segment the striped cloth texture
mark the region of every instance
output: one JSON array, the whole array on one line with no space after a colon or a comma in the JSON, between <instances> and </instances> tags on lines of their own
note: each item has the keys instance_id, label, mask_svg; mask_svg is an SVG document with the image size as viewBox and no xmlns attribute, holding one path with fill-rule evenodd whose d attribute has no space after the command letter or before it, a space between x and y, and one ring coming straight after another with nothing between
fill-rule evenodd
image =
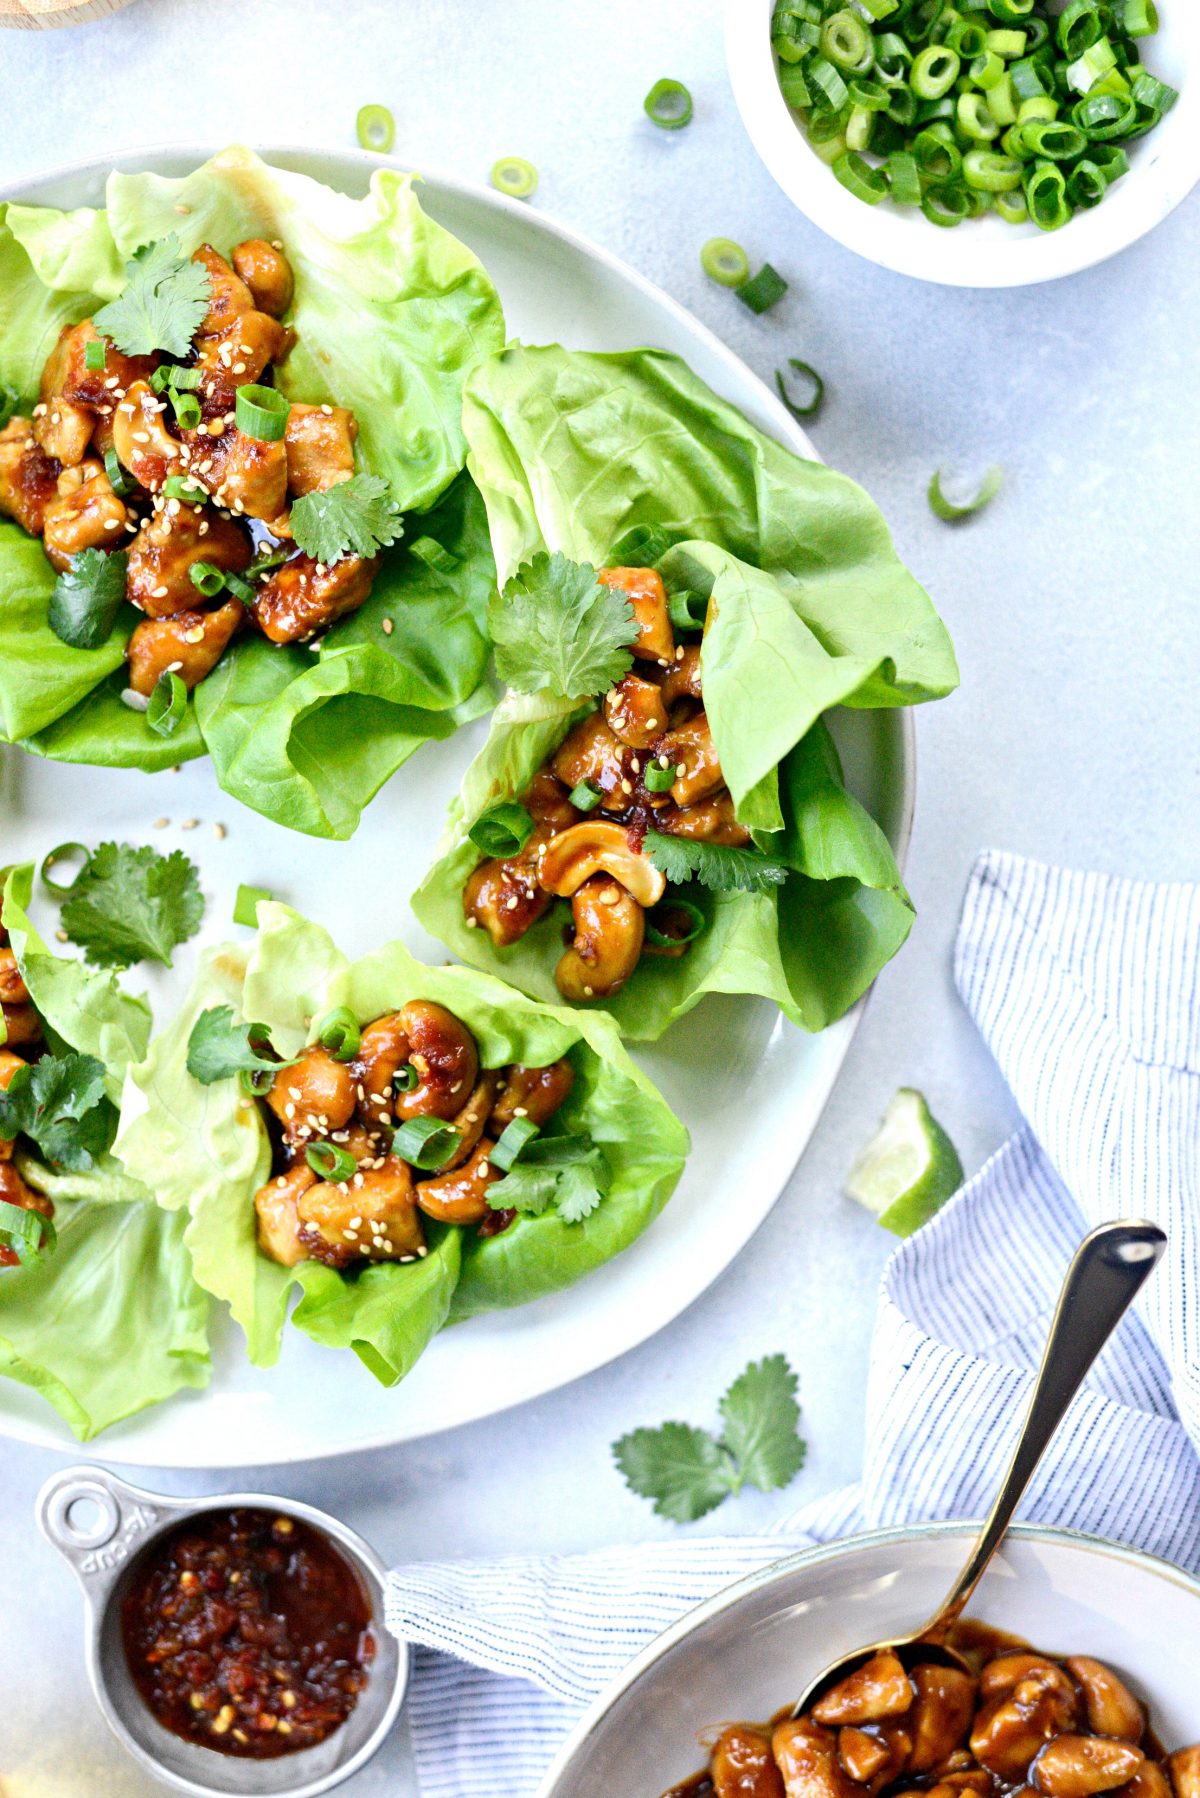
<instances>
[{"instance_id":1,"label":"striped cloth texture","mask_svg":"<svg viewBox=\"0 0 1200 1798\"><path fill-rule=\"evenodd\" d=\"M769 1535L705 1540L683 1529L676 1540L563 1557L514 1556L480 1563L426 1563L393 1570L387 1593L387 1625L416 1648L409 1714L422 1798L530 1798L580 1712L653 1636L724 1585L800 1547L883 1525L983 1516L1003 1475L1069 1260L1088 1226L1119 1217L1149 1217L1169 1234L1165 1260L1100 1358L1037 1474L1021 1515L1141 1547L1200 1574L1200 1294L1196 1277L1200 1208L1200 889L1058 870L1006 853L984 852L971 873L956 946L955 981L1020 1106L1025 1125L921 1232L898 1248L883 1277L871 1364L863 1482L785 1517Z\"/></svg>"}]
</instances>

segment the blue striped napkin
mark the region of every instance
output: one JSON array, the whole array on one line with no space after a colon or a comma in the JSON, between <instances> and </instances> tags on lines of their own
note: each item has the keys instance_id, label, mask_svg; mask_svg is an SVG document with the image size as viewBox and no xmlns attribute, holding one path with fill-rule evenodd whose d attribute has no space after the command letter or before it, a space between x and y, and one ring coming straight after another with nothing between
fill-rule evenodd
<instances>
[{"instance_id":1,"label":"blue striped napkin","mask_svg":"<svg viewBox=\"0 0 1200 1798\"><path fill-rule=\"evenodd\" d=\"M652 1636L725 1584L805 1544L887 1524L981 1516L998 1486L1068 1261L1087 1226L1124 1215L1154 1218L1171 1238L1165 1262L1100 1360L1036 1478L1024 1515L1137 1545L1200 1573L1200 1249L1200 887L1144 884L1059 870L991 851L976 862L966 896L955 959L957 986L1017 1098L1026 1123L927 1228L897 1250L884 1276L873 1351L863 1483L807 1508L764 1537L676 1541L577 1556L404 1566L389 1576L387 1624L417 1647L409 1713L423 1798L528 1798L578 1714Z\"/></svg>"}]
</instances>

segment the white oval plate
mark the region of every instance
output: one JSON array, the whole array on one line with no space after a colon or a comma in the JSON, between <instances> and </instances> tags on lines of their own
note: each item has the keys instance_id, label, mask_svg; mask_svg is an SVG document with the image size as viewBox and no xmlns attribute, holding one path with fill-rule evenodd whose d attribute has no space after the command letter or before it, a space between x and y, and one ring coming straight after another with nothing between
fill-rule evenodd
<instances>
[{"instance_id":1,"label":"white oval plate","mask_svg":"<svg viewBox=\"0 0 1200 1798\"><path fill-rule=\"evenodd\" d=\"M642 1651L581 1720L539 1789L538 1798L606 1798L613 1792L659 1793L696 1771L703 1760L700 1733L732 1719L768 1719L790 1702L825 1665L865 1643L899 1635L934 1613L961 1567L978 1525L953 1522L887 1530L810 1550L741 1580L687 1614ZM1162 1560L1074 1532L1018 1526L1011 1530L970 1607L970 1615L1016 1634L1054 1655L1087 1654L1113 1666L1149 1706L1155 1730L1171 1750L1193 1743L1199 1730L1194 1657L1180 1648L1200 1640L1200 1583Z\"/></svg>"},{"instance_id":2,"label":"white oval plate","mask_svg":"<svg viewBox=\"0 0 1200 1798\"><path fill-rule=\"evenodd\" d=\"M817 1124L863 1008L815 1038L790 1026L765 1002L712 996L639 1059L693 1133L693 1155L680 1187L661 1218L633 1248L568 1291L518 1309L475 1319L439 1336L403 1384L385 1391L348 1352L333 1354L289 1328L277 1367L253 1369L226 1319L215 1328L215 1372L207 1391L179 1395L102 1435L95 1448L112 1463L205 1468L285 1463L403 1442L495 1413L585 1375L639 1344L674 1318L720 1276L771 1209ZM433 856L446 806L485 733L486 721L421 749L373 803L350 844L323 843L273 826L220 793L206 760L151 778L136 771L71 768L11 750L2 760L5 861L41 855L61 840L114 837L185 849L199 863L208 903L202 942L240 933L228 926L238 882L262 885L327 926L351 957L398 936L427 961L444 960L445 950L416 927L406 901ZM430 212L475 250L499 286L511 336L598 350L647 344L672 350L758 426L809 458L816 454L792 418L750 371L676 303L616 259L523 205L482 188L430 175L421 195ZM848 712L834 721L851 786L881 821L902 859L908 845L914 788L915 738L908 713ZM6 197L59 206L100 204L109 167L183 175L218 146L142 150L43 176ZM56 1447L74 1446L68 1431L32 1392L5 1380L0 1383L0 1434ZM380 159L363 153L266 148L267 158L359 195ZM190 977L196 944L177 954L174 973L149 983L157 1010L176 997Z\"/></svg>"}]
</instances>

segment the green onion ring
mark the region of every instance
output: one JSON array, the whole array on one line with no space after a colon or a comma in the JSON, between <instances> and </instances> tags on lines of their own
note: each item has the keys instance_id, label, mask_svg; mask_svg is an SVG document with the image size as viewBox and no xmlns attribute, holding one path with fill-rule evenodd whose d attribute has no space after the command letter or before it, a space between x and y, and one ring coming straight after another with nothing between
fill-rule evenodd
<instances>
[{"instance_id":1,"label":"green onion ring","mask_svg":"<svg viewBox=\"0 0 1200 1798\"><path fill-rule=\"evenodd\" d=\"M90 862L92 852L80 842L65 842L52 849L43 860L40 871L41 881L48 891L57 897L64 897L70 893L76 881ZM58 861L79 856L82 864L71 881L64 884L51 879L49 871Z\"/></svg>"},{"instance_id":2,"label":"green onion ring","mask_svg":"<svg viewBox=\"0 0 1200 1798\"><path fill-rule=\"evenodd\" d=\"M308 1166L322 1181L337 1184L343 1184L350 1180L358 1170L358 1164L354 1155L344 1148L327 1140L320 1140L309 1145L305 1151L305 1159Z\"/></svg>"},{"instance_id":3,"label":"green onion ring","mask_svg":"<svg viewBox=\"0 0 1200 1798\"><path fill-rule=\"evenodd\" d=\"M85 345L84 362L85 369L90 372L101 372L105 369L106 343L103 338L98 337L88 340Z\"/></svg>"},{"instance_id":4,"label":"green onion ring","mask_svg":"<svg viewBox=\"0 0 1200 1798\"><path fill-rule=\"evenodd\" d=\"M736 241L723 237L709 239L703 246L700 259L703 270L709 278L721 285L732 288L739 288L749 278L750 266L745 250Z\"/></svg>"},{"instance_id":5,"label":"green onion ring","mask_svg":"<svg viewBox=\"0 0 1200 1798\"><path fill-rule=\"evenodd\" d=\"M423 1116L407 1120L396 1132L392 1144L392 1152L415 1168L426 1170L440 1169L461 1144L461 1131L434 1118Z\"/></svg>"},{"instance_id":6,"label":"green onion ring","mask_svg":"<svg viewBox=\"0 0 1200 1798\"><path fill-rule=\"evenodd\" d=\"M167 738L175 734L183 720L187 708L188 690L181 676L176 671L166 670L158 679L150 696L145 715L148 727L158 736Z\"/></svg>"},{"instance_id":7,"label":"green onion ring","mask_svg":"<svg viewBox=\"0 0 1200 1798\"><path fill-rule=\"evenodd\" d=\"M965 218L971 216L971 203L968 188L943 182L929 187L922 197L921 210L928 221L943 228L952 228L962 223Z\"/></svg>"},{"instance_id":8,"label":"green onion ring","mask_svg":"<svg viewBox=\"0 0 1200 1798\"><path fill-rule=\"evenodd\" d=\"M281 1066L290 1065L281 1063L275 1066L240 1070L238 1077L240 1087L247 1096L263 1098L271 1091L276 1076Z\"/></svg>"},{"instance_id":9,"label":"green onion ring","mask_svg":"<svg viewBox=\"0 0 1200 1798\"><path fill-rule=\"evenodd\" d=\"M756 314L762 315L777 303L788 292L788 284L770 263L765 263L756 275L735 289L738 299Z\"/></svg>"},{"instance_id":10,"label":"green onion ring","mask_svg":"<svg viewBox=\"0 0 1200 1798\"><path fill-rule=\"evenodd\" d=\"M398 1068L392 1079L391 1085L395 1092L401 1094L407 1093L416 1089L420 1082L420 1077L416 1068L410 1063L406 1063Z\"/></svg>"},{"instance_id":11,"label":"green onion ring","mask_svg":"<svg viewBox=\"0 0 1200 1798\"><path fill-rule=\"evenodd\" d=\"M973 515L987 506L1000 490L1004 479L1004 469L998 464L988 468L975 493L964 501L955 503L945 497L942 487L942 470L935 471L930 481L927 495L930 508L939 519L946 522L955 522Z\"/></svg>"},{"instance_id":12,"label":"green onion ring","mask_svg":"<svg viewBox=\"0 0 1200 1798\"><path fill-rule=\"evenodd\" d=\"M676 948L688 946L706 929L707 921L701 909L691 902L680 898L671 898L657 906L647 913L645 921L645 938L652 946L663 948ZM667 914L682 913L688 918L689 926L687 934L680 936L665 931L654 921L657 913L665 923Z\"/></svg>"},{"instance_id":13,"label":"green onion ring","mask_svg":"<svg viewBox=\"0 0 1200 1798\"><path fill-rule=\"evenodd\" d=\"M276 389L259 384L248 384L237 388L235 403L235 420L237 428L245 434L263 442L279 441L284 437L290 408L287 399Z\"/></svg>"},{"instance_id":14,"label":"green onion ring","mask_svg":"<svg viewBox=\"0 0 1200 1798\"><path fill-rule=\"evenodd\" d=\"M668 608L670 620L675 629L685 633L703 629L707 619L709 596L690 589L684 589L669 595Z\"/></svg>"},{"instance_id":15,"label":"green onion ring","mask_svg":"<svg viewBox=\"0 0 1200 1798\"><path fill-rule=\"evenodd\" d=\"M652 761L645 767L644 784L647 791L654 793L669 792L676 780L676 771L673 765L663 766L660 761Z\"/></svg>"},{"instance_id":16,"label":"green onion ring","mask_svg":"<svg viewBox=\"0 0 1200 1798\"><path fill-rule=\"evenodd\" d=\"M485 855L502 858L514 856L523 849L534 829L534 820L525 808L514 800L493 805L480 814L468 831L469 838Z\"/></svg>"},{"instance_id":17,"label":"green onion ring","mask_svg":"<svg viewBox=\"0 0 1200 1798\"><path fill-rule=\"evenodd\" d=\"M505 1127L488 1156L489 1164L507 1173L529 1143L540 1134L540 1126L527 1117L516 1117Z\"/></svg>"},{"instance_id":18,"label":"green onion ring","mask_svg":"<svg viewBox=\"0 0 1200 1798\"><path fill-rule=\"evenodd\" d=\"M681 129L690 123L694 114L694 105L691 93L683 83L669 78L663 78L655 82L644 101L644 110L651 122L662 129L673 130Z\"/></svg>"},{"instance_id":19,"label":"green onion ring","mask_svg":"<svg viewBox=\"0 0 1200 1798\"><path fill-rule=\"evenodd\" d=\"M162 364L152 372L149 383L154 393L160 395L169 388L173 388L180 392L200 390L203 379L203 371L197 367L168 364Z\"/></svg>"},{"instance_id":20,"label":"green onion ring","mask_svg":"<svg viewBox=\"0 0 1200 1798\"><path fill-rule=\"evenodd\" d=\"M351 1061L357 1054L361 1043L361 1030L354 1013L346 1006L340 1006L327 1013L317 1026L317 1039L330 1055L339 1062Z\"/></svg>"},{"instance_id":21,"label":"green onion ring","mask_svg":"<svg viewBox=\"0 0 1200 1798\"><path fill-rule=\"evenodd\" d=\"M493 187L502 193L514 199L529 198L536 190L539 183L539 175L535 165L522 157L505 157L498 160L491 169L490 180Z\"/></svg>"},{"instance_id":22,"label":"green onion ring","mask_svg":"<svg viewBox=\"0 0 1200 1798\"><path fill-rule=\"evenodd\" d=\"M382 154L392 151L395 139L395 120L391 111L383 104L367 104L360 108L356 116L356 135L360 148Z\"/></svg>"},{"instance_id":23,"label":"green onion ring","mask_svg":"<svg viewBox=\"0 0 1200 1798\"><path fill-rule=\"evenodd\" d=\"M450 574L458 567L460 558L432 537L423 536L416 539L408 545L409 552L430 567L441 573Z\"/></svg>"},{"instance_id":24,"label":"green onion ring","mask_svg":"<svg viewBox=\"0 0 1200 1798\"><path fill-rule=\"evenodd\" d=\"M107 477L114 494L120 498L124 498L134 490L136 483L123 469L116 455L115 449L110 447L104 454L104 464Z\"/></svg>"},{"instance_id":25,"label":"green onion ring","mask_svg":"<svg viewBox=\"0 0 1200 1798\"><path fill-rule=\"evenodd\" d=\"M788 368L803 376L812 384L812 394L807 404L801 406L789 392L783 369L776 369L776 382L780 397L791 414L800 422L815 417L824 401L825 387L822 377L812 365L797 358L788 358ZM896 160L894 156L888 167L893 166Z\"/></svg>"},{"instance_id":26,"label":"green onion ring","mask_svg":"<svg viewBox=\"0 0 1200 1798\"><path fill-rule=\"evenodd\" d=\"M252 929L257 928L257 908L260 901L271 901L274 896L269 890L245 884L238 884L232 915L233 923Z\"/></svg>"},{"instance_id":27,"label":"green onion ring","mask_svg":"<svg viewBox=\"0 0 1200 1798\"><path fill-rule=\"evenodd\" d=\"M202 421L203 412L199 399L191 392L179 392L172 386L167 392L172 405L176 421L182 430L196 430Z\"/></svg>"},{"instance_id":28,"label":"green onion ring","mask_svg":"<svg viewBox=\"0 0 1200 1798\"><path fill-rule=\"evenodd\" d=\"M225 576L225 588L246 606L254 604L258 597L255 587L232 572L227 572Z\"/></svg>"},{"instance_id":29,"label":"green onion ring","mask_svg":"<svg viewBox=\"0 0 1200 1798\"><path fill-rule=\"evenodd\" d=\"M593 810L600 802L603 796L600 790L591 781L583 780L574 787L568 796L570 804L580 811L587 813Z\"/></svg>"},{"instance_id":30,"label":"green onion ring","mask_svg":"<svg viewBox=\"0 0 1200 1798\"><path fill-rule=\"evenodd\" d=\"M188 572L191 583L203 597L214 598L226 588L226 572L210 562L199 560L190 565Z\"/></svg>"},{"instance_id":31,"label":"green onion ring","mask_svg":"<svg viewBox=\"0 0 1200 1798\"><path fill-rule=\"evenodd\" d=\"M833 173L843 187L857 198L870 205L878 205L887 195L886 175L871 166L858 152L847 150L836 159L833 165Z\"/></svg>"},{"instance_id":32,"label":"green onion ring","mask_svg":"<svg viewBox=\"0 0 1200 1798\"><path fill-rule=\"evenodd\" d=\"M185 475L170 475L164 482L162 492L167 499L174 499L189 505L201 505L209 498L208 491Z\"/></svg>"}]
</instances>

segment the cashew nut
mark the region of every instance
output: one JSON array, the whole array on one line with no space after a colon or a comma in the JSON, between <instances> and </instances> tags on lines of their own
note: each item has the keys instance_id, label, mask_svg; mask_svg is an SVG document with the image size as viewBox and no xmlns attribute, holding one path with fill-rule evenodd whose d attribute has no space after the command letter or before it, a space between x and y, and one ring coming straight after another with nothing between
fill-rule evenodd
<instances>
[{"instance_id":1,"label":"cashew nut","mask_svg":"<svg viewBox=\"0 0 1200 1798\"><path fill-rule=\"evenodd\" d=\"M645 854L633 850L624 827L611 822L590 819L557 834L542 853L538 874L539 883L546 891L559 896L570 897L596 873L605 872L613 876L641 906L648 908L657 903L665 891L665 878Z\"/></svg>"},{"instance_id":2,"label":"cashew nut","mask_svg":"<svg viewBox=\"0 0 1200 1798\"><path fill-rule=\"evenodd\" d=\"M564 1057L547 1066L536 1068L514 1063L507 1071L507 1079L492 1112L490 1122L492 1132L498 1135L518 1115L527 1117L539 1127L558 1111L571 1092L574 1082L574 1070L570 1061Z\"/></svg>"},{"instance_id":3,"label":"cashew nut","mask_svg":"<svg viewBox=\"0 0 1200 1798\"><path fill-rule=\"evenodd\" d=\"M452 1013L434 1002L416 1000L374 1021L364 1029L354 1067L363 1094L360 1104L368 1121L430 1116L445 1120L455 1119L473 1090L478 1074L478 1054L472 1034ZM397 1090L392 1083L403 1066L410 1065L418 1076L416 1084L407 1091Z\"/></svg>"},{"instance_id":4,"label":"cashew nut","mask_svg":"<svg viewBox=\"0 0 1200 1798\"><path fill-rule=\"evenodd\" d=\"M566 999L578 1003L611 996L623 986L637 966L644 939L644 909L619 881L606 874L595 874L574 892L572 902L574 933L572 943L558 963L555 974L556 984Z\"/></svg>"},{"instance_id":5,"label":"cashew nut","mask_svg":"<svg viewBox=\"0 0 1200 1798\"><path fill-rule=\"evenodd\" d=\"M281 317L291 303L294 287L292 270L285 256L270 243L262 239L251 239L234 246L231 255L232 266L237 276L248 288L255 306L260 310L274 317Z\"/></svg>"},{"instance_id":6,"label":"cashew nut","mask_svg":"<svg viewBox=\"0 0 1200 1798\"><path fill-rule=\"evenodd\" d=\"M129 387L112 416L113 446L118 459L140 485L151 492L158 492L170 475L185 473L181 457L181 444L167 429L163 421L163 403L154 396L147 382L138 379Z\"/></svg>"},{"instance_id":7,"label":"cashew nut","mask_svg":"<svg viewBox=\"0 0 1200 1798\"><path fill-rule=\"evenodd\" d=\"M486 1138L481 1141L465 1164L418 1183L415 1188L416 1204L430 1217L447 1224L468 1225L480 1223L491 1210L486 1195L488 1186L502 1177L501 1170L493 1168L489 1158L495 1143Z\"/></svg>"},{"instance_id":8,"label":"cashew nut","mask_svg":"<svg viewBox=\"0 0 1200 1798\"><path fill-rule=\"evenodd\" d=\"M469 927L483 926L496 948L506 947L519 940L550 908L550 896L537 884L537 860L541 850L551 839L553 832L549 826L538 826L519 855L508 858L490 858L480 863L469 876L463 890L463 911Z\"/></svg>"}]
</instances>

